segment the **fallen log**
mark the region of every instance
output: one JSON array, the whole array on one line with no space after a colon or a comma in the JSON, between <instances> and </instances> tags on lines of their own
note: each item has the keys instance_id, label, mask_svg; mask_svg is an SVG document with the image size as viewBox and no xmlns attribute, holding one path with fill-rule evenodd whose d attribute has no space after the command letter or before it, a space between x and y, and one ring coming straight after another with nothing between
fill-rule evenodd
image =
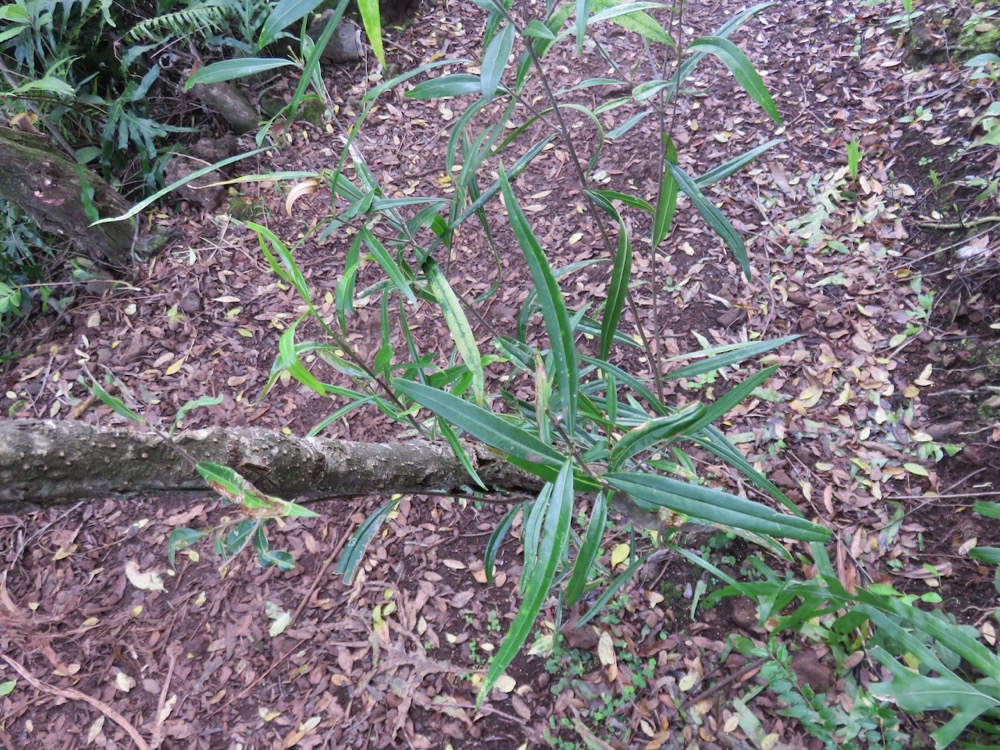
<instances>
[{"instance_id":1,"label":"fallen log","mask_svg":"<svg viewBox=\"0 0 1000 750\"><path fill-rule=\"evenodd\" d=\"M191 493L208 494L212 492L184 454L197 461L207 461L231 467L262 491L286 500L363 496L388 493L459 492L475 484L449 447L425 442L397 443L365 443L315 437L300 438L260 428L229 429L211 428L180 433L170 442L155 434L120 428L104 428L71 421L39 420L13 420L0 423L0 514L17 514L85 499L128 497L163 497ZM468 457L483 482L492 490L538 492L540 482L484 448L468 446Z\"/></svg>"}]
</instances>

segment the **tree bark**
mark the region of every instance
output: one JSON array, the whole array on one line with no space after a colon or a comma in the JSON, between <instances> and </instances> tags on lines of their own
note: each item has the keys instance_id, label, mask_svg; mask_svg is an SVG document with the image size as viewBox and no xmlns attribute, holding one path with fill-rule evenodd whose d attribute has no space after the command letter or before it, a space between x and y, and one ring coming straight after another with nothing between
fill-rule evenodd
<instances>
[{"instance_id":1,"label":"tree bark","mask_svg":"<svg viewBox=\"0 0 1000 750\"><path fill-rule=\"evenodd\" d=\"M0 423L0 514L16 514L84 499L137 496L149 497L212 492L181 453L158 436L125 429L100 428L81 423L46 420L13 420ZM172 441L194 459L230 466L263 492L289 500L339 496L350 497L387 493L456 492L475 485L449 447L423 442L394 444L353 442L321 438L299 438L259 428L233 430L212 428L182 433ZM479 447L469 449L469 458L483 482L493 490L538 491L541 481L508 464L499 456Z\"/></svg>"},{"instance_id":2,"label":"tree bark","mask_svg":"<svg viewBox=\"0 0 1000 750\"><path fill-rule=\"evenodd\" d=\"M135 224L131 221L114 222L93 227L84 209L80 166L57 151L45 137L22 132L6 127L0 127L0 195L23 211L43 230L67 237L75 249L105 266L117 269L128 268ZM89 170L83 170L84 179L94 190L92 201L101 217L118 216L129 210L126 201L101 178Z\"/></svg>"}]
</instances>

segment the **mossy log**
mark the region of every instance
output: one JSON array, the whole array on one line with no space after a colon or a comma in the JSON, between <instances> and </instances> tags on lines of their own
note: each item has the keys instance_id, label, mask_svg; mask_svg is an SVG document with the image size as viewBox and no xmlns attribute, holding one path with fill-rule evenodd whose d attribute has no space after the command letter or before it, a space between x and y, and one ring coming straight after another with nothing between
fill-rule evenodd
<instances>
[{"instance_id":1,"label":"mossy log","mask_svg":"<svg viewBox=\"0 0 1000 750\"><path fill-rule=\"evenodd\" d=\"M65 237L77 251L112 269L123 270L129 266L135 226L133 221L122 221L93 226L84 206L83 193L85 185L93 189L92 202L101 218L120 216L128 210L128 202L99 176L59 152L46 137L0 126L0 196L16 206L34 221L41 230Z\"/></svg>"}]
</instances>

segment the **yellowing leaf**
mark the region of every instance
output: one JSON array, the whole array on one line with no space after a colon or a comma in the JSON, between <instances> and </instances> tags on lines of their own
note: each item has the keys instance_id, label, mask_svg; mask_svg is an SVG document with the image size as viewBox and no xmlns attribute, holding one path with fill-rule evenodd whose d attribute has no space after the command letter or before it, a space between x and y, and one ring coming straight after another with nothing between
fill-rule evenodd
<instances>
[{"instance_id":1,"label":"yellowing leaf","mask_svg":"<svg viewBox=\"0 0 1000 750\"><path fill-rule=\"evenodd\" d=\"M506 693L510 693L516 688L516 682L513 678L506 674L504 674L499 677L494 685L494 689L506 694Z\"/></svg>"},{"instance_id":2,"label":"yellowing leaf","mask_svg":"<svg viewBox=\"0 0 1000 750\"><path fill-rule=\"evenodd\" d=\"M911 462L903 463L903 468L910 473L918 476L929 477L929 473L926 468L919 464Z\"/></svg>"},{"instance_id":3,"label":"yellowing leaf","mask_svg":"<svg viewBox=\"0 0 1000 750\"><path fill-rule=\"evenodd\" d=\"M807 409L814 407L819 401L823 394L822 388L810 385L801 392L798 398L798 400L803 407Z\"/></svg>"},{"instance_id":4,"label":"yellowing leaf","mask_svg":"<svg viewBox=\"0 0 1000 750\"><path fill-rule=\"evenodd\" d=\"M611 636L607 631L603 631L600 636L597 649L600 663L605 666L613 666L616 662L616 657L613 640Z\"/></svg>"},{"instance_id":5,"label":"yellowing leaf","mask_svg":"<svg viewBox=\"0 0 1000 750\"><path fill-rule=\"evenodd\" d=\"M144 573L140 571L137 562L131 560L126 563L125 568L126 575L130 583L138 589L152 591L165 591L162 579L159 574L153 571Z\"/></svg>"},{"instance_id":6,"label":"yellowing leaf","mask_svg":"<svg viewBox=\"0 0 1000 750\"><path fill-rule=\"evenodd\" d=\"M631 550L630 544L625 543L621 543L614 548L611 555L611 564L613 568L625 562L629 557Z\"/></svg>"},{"instance_id":7,"label":"yellowing leaf","mask_svg":"<svg viewBox=\"0 0 1000 750\"><path fill-rule=\"evenodd\" d=\"M291 190L286 198L284 206L286 213L289 218L293 218L292 208L297 200L302 197L316 191L320 183L319 178L309 178L296 184Z\"/></svg>"},{"instance_id":8,"label":"yellowing leaf","mask_svg":"<svg viewBox=\"0 0 1000 750\"><path fill-rule=\"evenodd\" d=\"M933 368L932 364L927 364L918 377L914 380L914 384L924 387L932 385L930 378Z\"/></svg>"},{"instance_id":9,"label":"yellowing leaf","mask_svg":"<svg viewBox=\"0 0 1000 750\"><path fill-rule=\"evenodd\" d=\"M187 357L181 357L181 358L172 363L165 371L165 375L170 376L177 373L184 363Z\"/></svg>"}]
</instances>

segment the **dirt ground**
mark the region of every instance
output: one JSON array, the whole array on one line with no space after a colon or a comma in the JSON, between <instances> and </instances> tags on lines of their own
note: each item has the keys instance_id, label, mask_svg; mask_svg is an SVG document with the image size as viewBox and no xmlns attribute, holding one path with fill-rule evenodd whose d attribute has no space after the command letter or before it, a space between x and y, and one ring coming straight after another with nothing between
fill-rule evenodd
<instances>
[{"instance_id":1,"label":"dirt ground","mask_svg":"<svg viewBox=\"0 0 1000 750\"><path fill-rule=\"evenodd\" d=\"M357 582L347 587L334 568L349 535L385 497L323 502L318 519L291 519L272 542L294 555L294 572L262 569L247 555L223 569L208 544L178 555L176 571L166 563L166 540L172 529L222 524L227 510L212 499L106 500L0 520L0 681L17 679L17 690L0 699L0 744L6 748L583 748L820 747L757 680L730 636L767 640L751 604L729 599L708 610L691 605L709 579L678 558L663 558L620 592L586 637L551 648L558 621L553 600L532 640L536 646L507 670L513 681L476 712L476 682L516 611L520 555L515 534L502 549L492 585L483 576L484 545L505 508L457 497L405 497L370 549ZM1000 499L1000 275L995 224L968 222L997 212L996 199L976 203L964 176L997 174L997 149L959 150L975 136L972 114L997 93L947 56L918 60L891 17L893 3L775 3L733 37L761 72L784 118L779 128L711 60L698 68L674 117L681 164L693 175L778 136L782 143L708 192L747 239L754 277L746 283L726 250L683 199L666 249L637 246L635 285L640 321L627 315L622 327L641 325L672 354L755 337L802 336L772 357L782 370L720 425L806 513L836 531L830 550L845 583L883 582L909 593L937 592L958 620L995 633L998 602L993 570L968 558L969 546L996 544L1000 525L971 514L973 500ZM121 418L88 398L78 376L112 374L148 419L170 421L184 402L221 394L220 406L191 412L182 427L253 425L304 434L339 406L284 380L261 402L281 331L298 316L299 300L270 271L244 221L253 218L289 242L308 236L296 255L319 299L333 291L344 265L345 239L311 232L330 216L330 194L321 189L284 208L288 183L247 182L214 213L188 203L157 212L149 219L178 238L149 262L131 288L82 292L65 314L42 315L18 335L19 358L4 373L3 415L120 424ZM441 194L449 188L441 157L462 100L414 101L392 91L374 113L357 146L390 195ZM515 183L518 194L555 268L602 257L603 251L562 146L556 145ZM480 305L482 342L513 327L531 280L498 206L493 207L499 258L475 231L463 231L444 267L456 290L471 299L499 281L499 292ZM373 59L325 72L333 106L327 122L293 124L290 145L241 164L243 174L330 168L365 91L384 78ZM410 26L387 30L389 62L396 73L432 58L478 55L484 14L472 3L425 3ZM600 187L657 195L656 127L643 124L603 150L592 179ZM836 701L848 700L822 644L794 643L796 674ZM323 435L361 440L408 439L377 413L360 411L327 427ZM608 72L593 44L576 59L570 45L548 63L558 87ZM683 36L710 33L741 7L727 0L688 2ZM607 263L582 266L561 282L572 307L606 294ZM745 375L747 369L673 383L676 402L717 397ZM603 23L592 32L628 71L646 55L620 27ZM357 308L350 339L368 357L379 347L379 305ZM718 539L700 546L734 573L754 551L739 542ZM426 343L449 336L440 320L415 320L415 336ZM656 263L670 304L653 308L648 285ZM598 657L599 636L611 636L617 660L613 673ZM858 180L848 175L846 149L856 138L862 153ZM918 747L935 718L904 727ZM587 154L595 141L583 118L573 125ZM593 107L608 93L579 90L580 102ZM628 109L609 114L608 130L631 116ZM878 663L864 663L864 679L880 679ZM727 479L724 467L706 464L705 473ZM380 278L372 263L357 286ZM620 355L640 375L649 364Z\"/></svg>"}]
</instances>

